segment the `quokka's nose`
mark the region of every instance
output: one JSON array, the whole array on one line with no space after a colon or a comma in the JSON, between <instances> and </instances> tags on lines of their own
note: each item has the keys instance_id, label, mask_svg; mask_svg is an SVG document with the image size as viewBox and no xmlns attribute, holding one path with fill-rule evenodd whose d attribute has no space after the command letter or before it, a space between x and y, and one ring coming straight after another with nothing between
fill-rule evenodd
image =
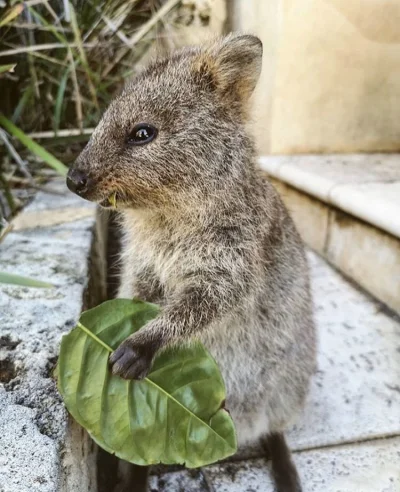
<instances>
[{"instance_id":1,"label":"quokka's nose","mask_svg":"<svg viewBox=\"0 0 400 492\"><path fill-rule=\"evenodd\" d=\"M91 185L91 181L86 174L78 169L70 169L68 173L66 182L69 189L76 194L81 195L88 191Z\"/></svg>"}]
</instances>

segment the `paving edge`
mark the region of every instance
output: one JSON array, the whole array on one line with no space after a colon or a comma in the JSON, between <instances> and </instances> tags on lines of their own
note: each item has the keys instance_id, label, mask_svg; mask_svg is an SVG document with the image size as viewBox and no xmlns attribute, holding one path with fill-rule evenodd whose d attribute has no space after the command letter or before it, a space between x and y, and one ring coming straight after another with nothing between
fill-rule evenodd
<instances>
[{"instance_id":1,"label":"paving edge","mask_svg":"<svg viewBox=\"0 0 400 492\"><path fill-rule=\"evenodd\" d=\"M3 284L0 287L0 492L27 492L33 490L40 492L98 492L96 466L98 449L85 431L68 416L57 390L52 374L62 336L74 326L82 310L92 307L106 299L106 239L107 217L103 213L99 221L95 205L83 201L69 193L62 180L51 183L62 195L39 193L15 220L15 227L0 244L0 270L46 281L54 285L54 289L36 289Z\"/></svg>"}]
</instances>

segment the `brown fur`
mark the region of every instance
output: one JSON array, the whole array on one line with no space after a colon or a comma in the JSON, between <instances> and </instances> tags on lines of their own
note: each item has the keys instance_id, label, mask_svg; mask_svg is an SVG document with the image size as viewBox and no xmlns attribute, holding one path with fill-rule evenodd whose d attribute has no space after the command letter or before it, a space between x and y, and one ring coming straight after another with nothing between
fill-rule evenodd
<instances>
[{"instance_id":1,"label":"brown fur","mask_svg":"<svg viewBox=\"0 0 400 492\"><path fill-rule=\"evenodd\" d=\"M301 241L291 219L274 189L258 172L252 136L247 127L249 97L256 84L260 72L262 49L260 41L253 36L231 35L203 48L186 48L166 59L157 61L127 86L123 93L112 102L75 166L91 180L80 195L100 202L116 191L118 207L122 213L125 238L122 256L123 269L119 297L137 296L162 304L161 315L123 343L111 357L113 372L127 378L143 378L150 369L155 353L167 345L188 342L196 337L205 344L219 363L227 388L227 403L237 427L239 443L253 442L266 434L274 435L283 431L302 406L315 363L315 332L312 318L307 265ZM130 146L125 139L138 122L150 123L158 128L158 136L151 142L142 146ZM280 440L277 455L285 461L277 469L281 475L286 463L289 474L293 468L289 451L283 453L284 441ZM289 486L281 490L294 491Z\"/></svg>"}]
</instances>

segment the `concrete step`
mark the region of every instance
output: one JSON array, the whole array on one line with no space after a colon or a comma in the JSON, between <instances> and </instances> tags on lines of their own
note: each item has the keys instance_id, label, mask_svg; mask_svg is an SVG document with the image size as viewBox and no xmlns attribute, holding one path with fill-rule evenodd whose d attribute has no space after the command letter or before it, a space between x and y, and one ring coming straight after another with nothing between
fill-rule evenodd
<instances>
[{"instance_id":1,"label":"concrete step","mask_svg":"<svg viewBox=\"0 0 400 492\"><path fill-rule=\"evenodd\" d=\"M400 154L357 154L347 155L265 156L260 158L260 166L267 173L288 207L305 242L348 276L378 299L400 314Z\"/></svg>"},{"instance_id":2,"label":"concrete step","mask_svg":"<svg viewBox=\"0 0 400 492\"><path fill-rule=\"evenodd\" d=\"M309 252L309 259L312 275L312 285L319 339L318 368L313 380L306 407L296 426L288 432L288 439L303 482L304 492L395 492L400 490L400 319L390 313L380 304L361 291L314 253ZM181 489L190 492L274 492L266 462L257 451L251 450L251 458L207 467L200 471L176 471L152 477L151 491L174 492Z\"/></svg>"}]
</instances>

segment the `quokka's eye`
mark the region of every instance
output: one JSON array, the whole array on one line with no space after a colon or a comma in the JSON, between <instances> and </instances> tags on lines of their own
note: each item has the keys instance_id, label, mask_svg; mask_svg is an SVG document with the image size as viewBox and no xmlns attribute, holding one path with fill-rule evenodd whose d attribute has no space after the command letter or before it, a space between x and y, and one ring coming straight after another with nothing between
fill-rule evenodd
<instances>
[{"instance_id":1,"label":"quokka's eye","mask_svg":"<svg viewBox=\"0 0 400 492\"><path fill-rule=\"evenodd\" d=\"M127 143L131 145L143 145L148 143L152 141L157 136L158 130L153 125L146 123L140 123L135 125L130 133L127 138Z\"/></svg>"}]
</instances>

